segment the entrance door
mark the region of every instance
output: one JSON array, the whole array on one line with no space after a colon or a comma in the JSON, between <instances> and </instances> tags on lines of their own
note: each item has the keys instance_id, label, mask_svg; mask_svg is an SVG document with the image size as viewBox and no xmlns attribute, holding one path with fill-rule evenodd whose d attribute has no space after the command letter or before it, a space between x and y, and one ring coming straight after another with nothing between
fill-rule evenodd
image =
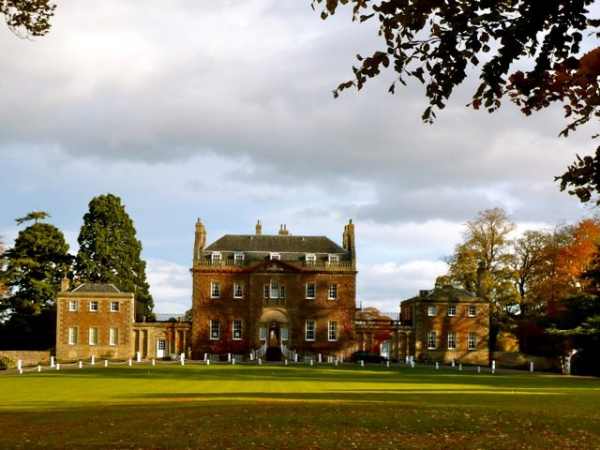
<instances>
[{"instance_id":1,"label":"entrance door","mask_svg":"<svg viewBox=\"0 0 600 450\"><path fill-rule=\"evenodd\" d=\"M280 343L279 342L279 338L280 330L278 326L274 326L272 325L269 330L269 341L268 346L271 347L279 347Z\"/></svg>"},{"instance_id":2,"label":"entrance door","mask_svg":"<svg viewBox=\"0 0 600 450\"><path fill-rule=\"evenodd\" d=\"M157 358L162 358L165 356L166 344L166 340L158 340L157 343Z\"/></svg>"}]
</instances>

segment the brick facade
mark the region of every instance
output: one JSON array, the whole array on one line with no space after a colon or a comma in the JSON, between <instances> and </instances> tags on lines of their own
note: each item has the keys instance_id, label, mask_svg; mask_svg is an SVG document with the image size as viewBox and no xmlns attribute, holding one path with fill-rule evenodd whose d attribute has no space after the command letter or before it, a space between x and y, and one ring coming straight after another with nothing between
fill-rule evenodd
<instances>
[{"instance_id":1,"label":"brick facade","mask_svg":"<svg viewBox=\"0 0 600 450\"><path fill-rule=\"evenodd\" d=\"M283 226L279 235L262 235L259 223L255 235L227 235L205 248L206 232L200 221L196 227L196 239L192 272L193 280L193 303L192 358L202 358L205 353L222 356L229 353L246 355L263 346L277 348L282 344L304 356L318 355L336 357L349 354L354 344L356 284L356 270L354 244L354 225L350 222L345 228L343 236L344 248L324 237L292 236Z\"/></svg>"},{"instance_id":2,"label":"brick facade","mask_svg":"<svg viewBox=\"0 0 600 450\"><path fill-rule=\"evenodd\" d=\"M404 326L410 326L414 331L414 338L409 343L409 353L415 356L418 360L448 362L453 359L458 362L487 365L489 361L489 303L482 299L464 290L451 287L445 287L427 291L421 291L419 296L401 302L401 321Z\"/></svg>"},{"instance_id":3,"label":"brick facade","mask_svg":"<svg viewBox=\"0 0 600 450\"><path fill-rule=\"evenodd\" d=\"M103 285L83 284L71 291L65 290L58 295L56 300L57 316L56 355L57 359L86 359L93 355L97 358L104 357L129 357L133 356L132 329L134 321L134 295L130 293L122 293L114 285Z\"/></svg>"}]
</instances>

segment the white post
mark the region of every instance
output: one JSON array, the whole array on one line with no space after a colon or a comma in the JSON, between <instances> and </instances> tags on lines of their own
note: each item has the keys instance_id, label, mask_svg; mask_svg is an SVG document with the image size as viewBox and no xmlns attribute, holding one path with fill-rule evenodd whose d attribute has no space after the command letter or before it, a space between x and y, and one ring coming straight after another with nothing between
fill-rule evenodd
<instances>
[{"instance_id":1,"label":"white post","mask_svg":"<svg viewBox=\"0 0 600 450\"><path fill-rule=\"evenodd\" d=\"M180 357L180 363L183 367L185 364L185 360L183 352Z\"/></svg>"},{"instance_id":2,"label":"white post","mask_svg":"<svg viewBox=\"0 0 600 450\"><path fill-rule=\"evenodd\" d=\"M57 371L60 370L60 365L58 362L56 365L56 369Z\"/></svg>"},{"instance_id":3,"label":"white post","mask_svg":"<svg viewBox=\"0 0 600 450\"><path fill-rule=\"evenodd\" d=\"M210 359L206 359L206 365L210 365Z\"/></svg>"},{"instance_id":4,"label":"white post","mask_svg":"<svg viewBox=\"0 0 600 450\"><path fill-rule=\"evenodd\" d=\"M298 356L297 352L294 356L294 359L297 364L298 361Z\"/></svg>"},{"instance_id":5,"label":"white post","mask_svg":"<svg viewBox=\"0 0 600 450\"><path fill-rule=\"evenodd\" d=\"M494 359L492 362L492 374L495 374L495 370L496 366L495 361Z\"/></svg>"},{"instance_id":6,"label":"white post","mask_svg":"<svg viewBox=\"0 0 600 450\"><path fill-rule=\"evenodd\" d=\"M436 361L436 365L435 363L436 370L439 370L439 362Z\"/></svg>"},{"instance_id":7,"label":"white post","mask_svg":"<svg viewBox=\"0 0 600 450\"><path fill-rule=\"evenodd\" d=\"M185 359L185 353L181 353L180 356L180 361L182 361L182 363Z\"/></svg>"},{"instance_id":8,"label":"white post","mask_svg":"<svg viewBox=\"0 0 600 450\"><path fill-rule=\"evenodd\" d=\"M55 357L53 356L51 356L50 361L50 367L53 368L54 368L55 364Z\"/></svg>"},{"instance_id":9,"label":"white post","mask_svg":"<svg viewBox=\"0 0 600 450\"><path fill-rule=\"evenodd\" d=\"M288 364L288 360L286 357L285 362L285 366L289 365Z\"/></svg>"},{"instance_id":10,"label":"white post","mask_svg":"<svg viewBox=\"0 0 600 450\"><path fill-rule=\"evenodd\" d=\"M362 360L360 360L360 366L363 367L364 367L364 361Z\"/></svg>"},{"instance_id":11,"label":"white post","mask_svg":"<svg viewBox=\"0 0 600 450\"><path fill-rule=\"evenodd\" d=\"M138 364L141 360L141 353L142 352L138 351L136 353L136 362L138 362Z\"/></svg>"},{"instance_id":12,"label":"white post","mask_svg":"<svg viewBox=\"0 0 600 450\"><path fill-rule=\"evenodd\" d=\"M128 365L131 366L132 366L132 361L131 357L128 361Z\"/></svg>"},{"instance_id":13,"label":"white post","mask_svg":"<svg viewBox=\"0 0 600 450\"><path fill-rule=\"evenodd\" d=\"M314 361L312 360L314 359L310 359L310 366L313 366Z\"/></svg>"},{"instance_id":14,"label":"white post","mask_svg":"<svg viewBox=\"0 0 600 450\"><path fill-rule=\"evenodd\" d=\"M91 355L91 365L95 365L95 355Z\"/></svg>"},{"instance_id":15,"label":"white post","mask_svg":"<svg viewBox=\"0 0 600 450\"><path fill-rule=\"evenodd\" d=\"M415 363L413 359L411 357L411 368L414 368L415 367Z\"/></svg>"},{"instance_id":16,"label":"white post","mask_svg":"<svg viewBox=\"0 0 600 450\"><path fill-rule=\"evenodd\" d=\"M261 365L262 365L262 358L259 358L258 360L258 364Z\"/></svg>"},{"instance_id":17,"label":"white post","mask_svg":"<svg viewBox=\"0 0 600 450\"><path fill-rule=\"evenodd\" d=\"M533 373L534 371L534 363L532 360L530 363L530 372Z\"/></svg>"},{"instance_id":18,"label":"white post","mask_svg":"<svg viewBox=\"0 0 600 450\"><path fill-rule=\"evenodd\" d=\"M23 369L18 369L18 373L21 374L23 374Z\"/></svg>"},{"instance_id":19,"label":"white post","mask_svg":"<svg viewBox=\"0 0 600 450\"><path fill-rule=\"evenodd\" d=\"M389 359L386 363L387 369L388 367L389 369L390 365Z\"/></svg>"},{"instance_id":20,"label":"white post","mask_svg":"<svg viewBox=\"0 0 600 450\"><path fill-rule=\"evenodd\" d=\"M228 362L231 362L231 353L228 353Z\"/></svg>"},{"instance_id":21,"label":"white post","mask_svg":"<svg viewBox=\"0 0 600 450\"><path fill-rule=\"evenodd\" d=\"M477 369L477 373L481 373L481 366L478 366Z\"/></svg>"},{"instance_id":22,"label":"white post","mask_svg":"<svg viewBox=\"0 0 600 450\"><path fill-rule=\"evenodd\" d=\"M104 367L108 367L108 361L106 358L104 361Z\"/></svg>"},{"instance_id":23,"label":"white post","mask_svg":"<svg viewBox=\"0 0 600 450\"><path fill-rule=\"evenodd\" d=\"M233 357L231 361L233 366L234 364L235 366L236 362L235 357L234 359ZM287 360L286 361L287 363Z\"/></svg>"},{"instance_id":24,"label":"white post","mask_svg":"<svg viewBox=\"0 0 600 450\"><path fill-rule=\"evenodd\" d=\"M452 367L455 367L455 360L456 359L452 358L452 362L451 363Z\"/></svg>"},{"instance_id":25,"label":"white post","mask_svg":"<svg viewBox=\"0 0 600 450\"><path fill-rule=\"evenodd\" d=\"M22 368L22 360L19 359L17 362L17 369L20 371Z\"/></svg>"},{"instance_id":26,"label":"white post","mask_svg":"<svg viewBox=\"0 0 600 450\"><path fill-rule=\"evenodd\" d=\"M459 369L457 370L462 371L462 363L459 364Z\"/></svg>"},{"instance_id":27,"label":"white post","mask_svg":"<svg viewBox=\"0 0 600 450\"><path fill-rule=\"evenodd\" d=\"M344 355L342 354L340 358L340 363L342 363L343 365L344 361Z\"/></svg>"},{"instance_id":28,"label":"white post","mask_svg":"<svg viewBox=\"0 0 600 450\"><path fill-rule=\"evenodd\" d=\"M320 352L318 355L318 362L321 363L322 363L322 356Z\"/></svg>"},{"instance_id":29,"label":"white post","mask_svg":"<svg viewBox=\"0 0 600 450\"><path fill-rule=\"evenodd\" d=\"M82 369L83 365L82 361L80 360L78 364L79 369Z\"/></svg>"},{"instance_id":30,"label":"white post","mask_svg":"<svg viewBox=\"0 0 600 450\"><path fill-rule=\"evenodd\" d=\"M207 353L204 353L204 361L207 361Z\"/></svg>"},{"instance_id":31,"label":"white post","mask_svg":"<svg viewBox=\"0 0 600 450\"><path fill-rule=\"evenodd\" d=\"M156 362L156 360L154 359L152 359L152 366L155 366Z\"/></svg>"},{"instance_id":32,"label":"white post","mask_svg":"<svg viewBox=\"0 0 600 450\"><path fill-rule=\"evenodd\" d=\"M41 365L38 365L37 367L37 371L40 372L42 372L40 371L42 370Z\"/></svg>"}]
</instances>

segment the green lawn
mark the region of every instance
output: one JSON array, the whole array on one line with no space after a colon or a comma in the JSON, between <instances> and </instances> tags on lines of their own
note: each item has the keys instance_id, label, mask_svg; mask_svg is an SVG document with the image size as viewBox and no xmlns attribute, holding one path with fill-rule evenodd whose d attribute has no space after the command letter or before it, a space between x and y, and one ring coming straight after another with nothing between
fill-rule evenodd
<instances>
[{"instance_id":1,"label":"green lawn","mask_svg":"<svg viewBox=\"0 0 600 450\"><path fill-rule=\"evenodd\" d=\"M523 448L600 449L600 379L531 374L513 375L495 375L420 368L388 368L376 366L305 366L185 365L155 366L141 365L88 368L0 376L0 448L125 448L306 449L329 448L360 449L449 449L508 449Z\"/></svg>"}]
</instances>

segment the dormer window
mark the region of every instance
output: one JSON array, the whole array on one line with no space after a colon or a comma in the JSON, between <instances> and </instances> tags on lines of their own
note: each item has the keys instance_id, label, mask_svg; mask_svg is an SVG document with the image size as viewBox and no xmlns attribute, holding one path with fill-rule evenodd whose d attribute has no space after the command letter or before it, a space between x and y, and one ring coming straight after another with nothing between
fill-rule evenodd
<instances>
[{"instance_id":1,"label":"dormer window","mask_svg":"<svg viewBox=\"0 0 600 450\"><path fill-rule=\"evenodd\" d=\"M278 253L270 253L270 259L273 260L279 260L281 259L281 255Z\"/></svg>"},{"instance_id":2,"label":"dormer window","mask_svg":"<svg viewBox=\"0 0 600 450\"><path fill-rule=\"evenodd\" d=\"M244 253L238 252L237 251L234 255L234 261L235 265L243 265L244 259Z\"/></svg>"},{"instance_id":3,"label":"dormer window","mask_svg":"<svg viewBox=\"0 0 600 450\"><path fill-rule=\"evenodd\" d=\"M211 255L211 261L213 265L220 265L221 261L221 253L219 252L213 252Z\"/></svg>"},{"instance_id":4,"label":"dormer window","mask_svg":"<svg viewBox=\"0 0 600 450\"><path fill-rule=\"evenodd\" d=\"M335 254L329 254L328 259L329 263L337 264L339 261L339 255Z\"/></svg>"},{"instance_id":5,"label":"dormer window","mask_svg":"<svg viewBox=\"0 0 600 450\"><path fill-rule=\"evenodd\" d=\"M306 254L305 258L306 262L306 265L314 265L316 262L316 255L314 254Z\"/></svg>"}]
</instances>

